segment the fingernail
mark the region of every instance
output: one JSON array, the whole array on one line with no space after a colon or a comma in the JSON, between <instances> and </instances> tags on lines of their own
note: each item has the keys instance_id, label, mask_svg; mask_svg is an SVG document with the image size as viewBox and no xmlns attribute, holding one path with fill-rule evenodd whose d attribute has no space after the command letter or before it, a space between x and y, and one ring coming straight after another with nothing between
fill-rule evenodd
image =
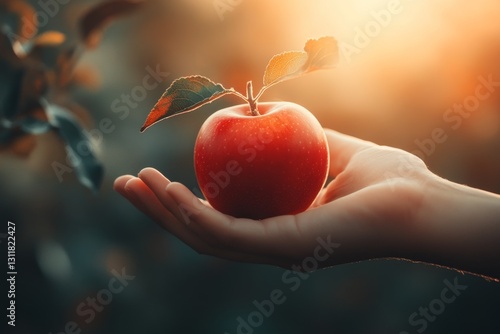
<instances>
[{"instance_id":1,"label":"fingernail","mask_svg":"<svg viewBox=\"0 0 500 334\"><path fill-rule=\"evenodd\" d=\"M124 189L127 193L128 194L132 196L137 199L138 198L135 191L133 186L133 182L135 182L136 178L132 178L125 184Z\"/></svg>"},{"instance_id":2,"label":"fingernail","mask_svg":"<svg viewBox=\"0 0 500 334\"><path fill-rule=\"evenodd\" d=\"M151 169L150 167L145 167L147 168L143 168L138 174L139 177L141 177L141 175Z\"/></svg>"},{"instance_id":3,"label":"fingernail","mask_svg":"<svg viewBox=\"0 0 500 334\"><path fill-rule=\"evenodd\" d=\"M170 182L169 182L165 188L165 191L168 191L169 187L174 183Z\"/></svg>"}]
</instances>

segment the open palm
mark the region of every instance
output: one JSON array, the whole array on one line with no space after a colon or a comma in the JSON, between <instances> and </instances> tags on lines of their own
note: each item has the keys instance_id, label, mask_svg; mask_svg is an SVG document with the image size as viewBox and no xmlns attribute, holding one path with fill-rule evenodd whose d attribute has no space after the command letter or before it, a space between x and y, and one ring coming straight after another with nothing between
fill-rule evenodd
<instances>
[{"instance_id":1,"label":"open palm","mask_svg":"<svg viewBox=\"0 0 500 334\"><path fill-rule=\"evenodd\" d=\"M330 175L333 179L322 191L309 209L299 214L273 217L258 221L228 216L214 209L206 202L199 199L182 184L170 181L155 169L147 168L141 171L138 177L128 175L117 178L114 188L139 209L181 240L200 253L238 261L273 264L285 267L290 267L308 257L319 257L320 245L328 256L322 255L319 267L380 257L404 257L409 253L417 232L412 233L413 219L417 213L423 194L423 184L434 177L420 159L406 152L394 148L384 147L330 130L325 130L329 144L331 160Z\"/></svg>"}]
</instances>

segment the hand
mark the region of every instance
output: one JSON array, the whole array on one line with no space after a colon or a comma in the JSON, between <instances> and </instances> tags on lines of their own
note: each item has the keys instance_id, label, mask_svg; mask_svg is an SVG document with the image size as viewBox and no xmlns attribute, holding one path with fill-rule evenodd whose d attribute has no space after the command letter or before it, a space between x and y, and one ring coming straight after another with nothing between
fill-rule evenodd
<instances>
[{"instance_id":1,"label":"hand","mask_svg":"<svg viewBox=\"0 0 500 334\"><path fill-rule=\"evenodd\" d=\"M115 180L115 189L139 209L199 253L237 261L272 264L296 270L312 270L337 264L377 258L401 258L416 261L423 261L499 277L497 265L499 237L500 196L455 184L431 173L421 159L402 150L381 146L330 130L325 130L330 149L330 175L333 179L321 192L311 207L300 214L274 217L258 221L228 216L214 209L206 202L199 199L182 184L170 181L153 168L146 168L139 173L139 177L123 176ZM481 260L471 257L465 244L469 245ZM489 234L487 240L481 237L485 231ZM315 263L307 262L308 257L315 259ZM467 239L476 231L474 240ZM481 208L482 215L474 214Z\"/></svg>"},{"instance_id":2,"label":"hand","mask_svg":"<svg viewBox=\"0 0 500 334\"><path fill-rule=\"evenodd\" d=\"M320 238L327 243L341 244L333 256L319 265L323 266L385 256L397 257L404 255L403 249L407 246L407 232L413 224L415 214L422 200L422 186L428 178L433 177L421 160L410 154L400 150L380 146L326 129L331 158L330 176L335 178L320 194L310 209L297 215L280 216L258 221L231 217L214 210L208 203L197 198L183 185L170 181L154 169L146 168L139 173L139 178L124 175L116 180L114 188L139 209L198 252L233 260L273 264L286 267L299 263L308 256L312 256ZM405 170L411 173L410 177L404 174Z\"/></svg>"}]
</instances>

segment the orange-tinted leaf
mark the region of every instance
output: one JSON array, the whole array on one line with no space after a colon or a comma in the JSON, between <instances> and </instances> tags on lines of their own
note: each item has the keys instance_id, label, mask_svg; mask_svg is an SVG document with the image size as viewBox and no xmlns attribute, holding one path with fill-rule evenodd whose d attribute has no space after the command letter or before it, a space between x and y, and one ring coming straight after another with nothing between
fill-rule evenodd
<instances>
[{"instance_id":1,"label":"orange-tinted leaf","mask_svg":"<svg viewBox=\"0 0 500 334\"><path fill-rule=\"evenodd\" d=\"M308 72L321 69L326 69L333 68L338 61L339 57L337 41L332 37L323 37L316 40L312 39L307 41L304 50L308 53L308 58L307 62L304 67Z\"/></svg>"},{"instance_id":2,"label":"orange-tinted leaf","mask_svg":"<svg viewBox=\"0 0 500 334\"><path fill-rule=\"evenodd\" d=\"M299 71L305 64L307 60L307 53L300 51L290 51L274 56L271 60L267 66L264 77L264 85L271 85L290 75L293 75Z\"/></svg>"},{"instance_id":3,"label":"orange-tinted leaf","mask_svg":"<svg viewBox=\"0 0 500 334\"><path fill-rule=\"evenodd\" d=\"M194 110L222 96L230 93L234 93L234 90L225 88L220 84L216 84L209 79L201 76L192 76L176 79L162 96L150 112L144 124L140 130L143 131L150 126L163 119L176 115Z\"/></svg>"},{"instance_id":4,"label":"orange-tinted leaf","mask_svg":"<svg viewBox=\"0 0 500 334\"><path fill-rule=\"evenodd\" d=\"M132 12L147 2L144 0L111 0L98 5L90 10L82 19L80 26L82 37L87 47L94 48L98 45L101 39L103 29L110 21L118 16Z\"/></svg>"},{"instance_id":5,"label":"orange-tinted leaf","mask_svg":"<svg viewBox=\"0 0 500 334\"><path fill-rule=\"evenodd\" d=\"M295 51L287 52L274 56L268 64L265 72L263 81L264 85L264 89L279 82L293 78L316 70L333 68L338 60L338 49L336 40L332 37L323 37L316 40L308 40L303 51Z\"/></svg>"},{"instance_id":6,"label":"orange-tinted leaf","mask_svg":"<svg viewBox=\"0 0 500 334\"><path fill-rule=\"evenodd\" d=\"M19 17L18 21L17 28L15 32L15 40L18 40L22 42L26 41L32 38L37 34L38 30L38 22L36 12L32 6L22 0L14 0L10 1L4 1L2 5L7 11L15 13Z\"/></svg>"},{"instance_id":7,"label":"orange-tinted leaf","mask_svg":"<svg viewBox=\"0 0 500 334\"><path fill-rule=\"evenodd\" d=\"M66 39L64 34L60 32L56 31L48 31L36 37L34 41L35 46L53 46L62 44L65 40Z\"/></svg>"}]
</instances>

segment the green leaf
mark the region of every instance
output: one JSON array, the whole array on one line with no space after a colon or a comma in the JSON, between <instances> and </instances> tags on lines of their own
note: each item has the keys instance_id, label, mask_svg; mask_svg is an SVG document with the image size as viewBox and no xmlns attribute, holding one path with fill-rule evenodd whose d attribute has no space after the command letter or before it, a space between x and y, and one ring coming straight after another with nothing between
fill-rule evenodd
<instances>
[{"instance_id":1,"label":"green leaf","mask_svg":"<svg viewBox=\"0 0 500 334\"><path fill-rule=\"evenodd\" d=\"M22 119L14 121L10 121L5 119L0 119L0 132L20 132L35 135L39 135L47 132L53 129L49 122L45 120L39 119L33 116L28 116Z\"/></svg>"},{"instance_id":2,"label":"green leaf","mask_svg":"<svg viewBox=\"0 0 500 334\"><path fill-rule=\"evenodd\" d=\"M52 104L45 101L42 103L46 111L49 116L49 120L53 127L56 129L60 136L67 145L68 154L74 158L77 177L82 184L95 191L97 191L102 182L104 169L102 165L97 159L92 149L92 144L89 138L85 135L81 126L77 119L66 109L60 106Z\"/></svg>"},{"instance_id":3,"label":"green leaf","mask_svg":"<svg viewBox=\"0 0 500 334\"><path fill-rule=\"evenodd\" d=\"M331 37L323 37L315 40L313 39L307 41L303 51L294 51L282 53L275 56L271 59L266 68L263 80L264 88L265 89L277 83L306 74L317 70L333 68L338 61L338 47L335 38Z\"/></svg>"},{"instance_id":4,"label":"green leaf","mask_svg":"<svg viewBox=\"0 0 500 334\"><path fill-rule=\"evenodd\" d=\"M20 128L25 132L30 134L37 135L45 133L51 130L51 124L46 121L37 119L33 117L27 117L21 121L20 122Z\"/></svg>"},{"instance_id":5,"label":"green leaf","mask_svg":"<svg viewBox=\"0 0 500 334\"><path fill-rule=\"evenodd\" d=\"M162 96L150 112L144 124L141 129L141 132L157 122L166 118L194 110L210 102L227 94L234 93L234 89L226 89L221 84L217 84L205 77L201 76L190 76L177 79L170 86Z\"/></svg>"}]
</instances>

